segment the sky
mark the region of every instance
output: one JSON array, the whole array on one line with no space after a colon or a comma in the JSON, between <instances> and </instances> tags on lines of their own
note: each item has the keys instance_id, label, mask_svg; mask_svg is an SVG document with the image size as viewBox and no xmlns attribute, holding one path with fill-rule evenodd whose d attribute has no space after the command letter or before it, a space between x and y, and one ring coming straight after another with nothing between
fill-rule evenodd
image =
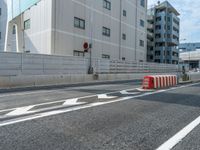
<instances>
[{"instance_id":1,"label":"sky","mask_svg":"<svg viewBox=\"0 0 200 150\"><path fill-rule=\"evenodd\" d=\"M200 8L200 0L168 0L171 5L175 7L181 15L180 16L180 42L182 43L187 42L200 42ZM157 4L158 0L148 0L148 6L149 8L155 4ZM165 0L160 0L160 2L163 2Z\"/></svg>"}]
</instances>

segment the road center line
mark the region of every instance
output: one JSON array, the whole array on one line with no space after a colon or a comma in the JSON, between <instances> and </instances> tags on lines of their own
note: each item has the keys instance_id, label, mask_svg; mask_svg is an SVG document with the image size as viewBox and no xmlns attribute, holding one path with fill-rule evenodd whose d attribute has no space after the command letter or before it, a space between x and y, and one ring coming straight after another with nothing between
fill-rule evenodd
<instances>
[{"instance_id":1,"label":"road center line","mask_svg":"<svg viewBox=\"0 0 200 150\"><path fill-rule=\"evenodd\" d=\"M24 117L26 118L21 118L15 119L0 123L0 127L1 127L5 126L22 122L28 121L45 117L50 116L61 114L69 112L76 111L84 109L89 108L100 106L113 103L125 101L135 98L143 97L144 96L156 94L161 93L168 91L170 91L173 89L165 89L167 90L154 91L156 92L149 93L145 93L141 95L125 97L120 99L106 102L100 102L88 104L81 106L74 107L72 108L68 108L61 110L54 111L43 113L38 114L30 116ZM199 85L199 83L193 83L195 84L190 84L185 87L189 87L195 85ZM177 87L174 89L180 89L184 87L182 87ZM199 120L200 122L200 117ZM157 149L160 150L162 149Z\"/></svg>"}]
</instances>

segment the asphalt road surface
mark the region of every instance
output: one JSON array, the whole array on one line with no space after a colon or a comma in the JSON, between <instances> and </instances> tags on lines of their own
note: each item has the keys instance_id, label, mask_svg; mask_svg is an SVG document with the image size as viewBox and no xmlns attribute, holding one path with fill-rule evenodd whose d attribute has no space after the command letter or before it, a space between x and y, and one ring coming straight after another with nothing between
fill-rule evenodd
<instances>
[{"instance_id":1,"label":"asphalt road surface","mask_svg":"<svg viewBox=\"0 0 200 150\"><path fill-rule=\"evenodd\" d=\"M134 83L135 82L121 82L91 85L44 89L4 92L0 94L0 149L3 150L152 150L156 149L171 150L200 150L200 83L196 83L184 85L180 85L172 88L152 91L144 91L140 89L140 83Z\"/></svg>"}]
</instances>

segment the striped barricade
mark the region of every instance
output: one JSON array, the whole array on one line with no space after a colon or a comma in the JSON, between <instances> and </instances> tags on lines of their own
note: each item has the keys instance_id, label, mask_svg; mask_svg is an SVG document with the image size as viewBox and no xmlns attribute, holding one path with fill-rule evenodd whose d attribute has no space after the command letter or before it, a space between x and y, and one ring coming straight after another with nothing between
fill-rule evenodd
<instances>
[{"instance_id":1,"label":"striped barricade","mask_svg":"<svg viewBox=\"0 0 200 150\"><path fill-rule=\"evenodd\" d=\"M142 84L143 89L159 89L163 88L172 87L177 85L177 76L175 75L154 75L150 76L145 76L143 82L143 86Z\"/></svg>"}]
</instances>

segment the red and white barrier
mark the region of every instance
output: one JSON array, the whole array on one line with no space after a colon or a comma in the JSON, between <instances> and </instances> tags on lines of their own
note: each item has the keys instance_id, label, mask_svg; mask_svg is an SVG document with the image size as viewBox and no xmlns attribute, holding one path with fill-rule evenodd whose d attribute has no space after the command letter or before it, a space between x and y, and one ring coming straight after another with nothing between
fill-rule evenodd
<instances>
[{"instance_id":1,"label":"red and white barrier","mask_svg":"<svg viewBox=\"0 0 200 150\"><path fill-rule=\"evenodd\" d=\"M155 75L151 76L145 76L143 82L143 89L158 89L163 88L172 87L177 85L177 76L175 75Z\"/></svg>"}]
</instances>

